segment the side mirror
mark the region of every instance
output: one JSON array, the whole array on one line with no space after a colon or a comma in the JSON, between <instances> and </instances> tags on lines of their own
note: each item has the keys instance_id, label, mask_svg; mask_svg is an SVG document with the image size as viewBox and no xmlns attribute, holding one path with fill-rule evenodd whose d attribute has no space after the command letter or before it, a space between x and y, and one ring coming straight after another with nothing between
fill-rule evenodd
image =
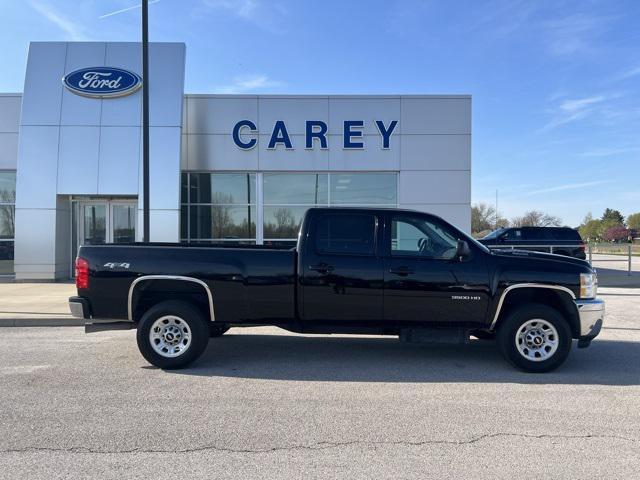
<instances>
[{"instance_id":1,"label":"side mirror","mask_svg":"<svg viewBox=\"0 0 640 480\"><path fill-rule=\"evenodd\" d=\"M465 240L458 240L457 245L455 256L459 261L463 261L471 256L471 250L468 244Z\"/></svg>"}]
</instances>

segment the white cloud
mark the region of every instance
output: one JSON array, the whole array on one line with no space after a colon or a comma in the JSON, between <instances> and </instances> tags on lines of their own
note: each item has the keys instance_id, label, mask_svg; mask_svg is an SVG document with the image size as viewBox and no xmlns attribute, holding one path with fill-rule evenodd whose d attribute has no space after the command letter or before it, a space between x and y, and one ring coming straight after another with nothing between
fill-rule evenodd
<instances>
[{"instance_id":1,"label":"white cloud","mask_svg":"<svg viewBox=\"0 0 640 480\"><path fill-rule=\"evenodd\" d=\"M282 82L270 79L267 75L261 74L254 75L250 75L235 77L232 83L228 85L218 86L213 89L215 93L229 94L248 93L256 93L263 91L281 87L286 85Z\"/></svg>"},{"instance_id":2,"label":"white cloud","mask_svg":"<svg viewBox=\"0 0 640 480\"><path fill-rule=\"evenodd\" d=\"M482 30L486 34L495 39L501 39L508 36L521 33L532 25L532 20L540 6L534 2L523 0L519 0L503 1L499 0L477 4L478 8L476 19L471 21L469 28L470 31Z\"/></svg>"},{"instance_id":3,"label":"white cloud","mask_svg":"<svg viewBox=\"0 0 640 480\"><path fill-rule=\"evenodd\" d=\"M210 8L226 10L240 17L247 19L251 19L255 14L257 10L258 4L256 0L205 0L204 4Z\"/></svg>"},{"instance_id":4,"label":"white cloud","mask_svg":"<svg viewBox=\"0 0 640 480\"><path fill-rule=\"evenodd\" d=\"M591 105L604 101L605 97L601 95L577 99L565 100L560 104L560 109L566 112L570 112L571 113L585 110Z\"/></svg>"},{"instance_id":5,"label":"white cloud","mask_svg":"<svg viewBox=\"0 0 640 480\"><path fill-rule=\"evenodd\" d=\"M636 76L640 76L640 66L638 66L625 71L613 79L619 81L623 80L626 80Z\"/></svg>"},{"instance_id":6,"label":"white cloud","mask_svg":"<svg viewBox=\"0 0 640 480\"><path fill-rule=\"evenodd\" d=\"M73 41L85 41L89 39L83 26L76 23L58 11L51 5L43 2L32 0L30 3L31 7L45 19L60 29Z\"/></svg>"},{"instance_id":7,"label":"white cloud","mask_svg":"<svg viewBox=\"0 0 640 480\"><path fill-rule=\"evenodd\" d=\"M529 191L521 196L530 196L555 192L585 188L604 184L611 182L607 180L600 180L598 181L593 181L577 183L572 183L551 187L535 190Z\"/></svg>"},{"instance_id":8,"label":"white cloud","mask_svg":"<svg viewBox=\"0 0 640 480\"><path fill-rule=\"evenodd\" d=\"M605 148L589 150L584 152L580 153L580 156L587 157L605 157L619 155L629 153L638 152L640 151L640 147L630 147L628 148Z\"/></svg>"},{"instance_id":9,"label":"white cloud","mask_svg":"<svg viewBox=\"0 0 640 480\"><path fill-rule=\"evenodd\" d=\"M100 16L97 18L102 19L113 16L130 11L136 9L141 8L143 4L138 4L129 7L114 11L108 13ZM159 2L161 0L150 0L149 2L148 0L148 5L151 5Z\"/></svg>"},{"instance_id":10,"label":"white cloud","mask_svg":"<svg viewBox=\"0 0 640 480\"><path fill-rule=\"evenodd\" d=\"M208 10L214 10L220 12L225 12L252 23L257 26L272 33L281 33L283 26L283 18L287 15L288 11L282 4L270 2L266 3L260 0L203 0L202 5Z\"/></svg>"},{"instance_id":11,"label":"white cloud","mask_svg":"<svg viewBox=\"0 0 640 480\"><path fill-rule=\"evenodd\" d=\"M552 111L553 115L552 119L539 130L541 131L548 131L569 123L586 118L594 112L598 106L610 98L612 98L605 95L597 95L588 97L562 100Z\"/></svg>"},{"instance_id":12,"label":"white cloud","mask_svg":"<svg viewBox=\"0 0 640 480\"><path fill-rule=\"evenodd\" d=\"M557 56L569 56L577 54L590 52L594 47L595 40L607 30L609 24L613 19L612 17L594 16L577 13L563 18L551 20L543 23L544 36L547 43L547 47L551 53Z\"/></svg>"}]
</instances>

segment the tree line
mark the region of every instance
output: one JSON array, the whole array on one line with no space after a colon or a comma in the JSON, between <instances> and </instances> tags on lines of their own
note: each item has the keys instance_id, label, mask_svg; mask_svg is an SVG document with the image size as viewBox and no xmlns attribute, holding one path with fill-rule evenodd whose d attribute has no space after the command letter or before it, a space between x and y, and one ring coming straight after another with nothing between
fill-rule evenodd
<instances>
[{"instance_id":1,"label":"tree line","mask_svg":"<svg viewBox=\"0 0 640 480\"><path fill-rule=\"evenodd\" d=\"M629 215L626 219L618 210L607 208L600 218L594 218L591 212L586 215L578 229L582 238L586 241L591 242L620 242L631 241L640 234L640 212Z\"/></svg>"},{"instance_id":2,"label":"tree line","mask_svg":"<svg viewBox=\"0 0 640 480\"><path fill-rule=\"evenodd\" d=\"M626 219L618 210L607 208L600 218L594 218L591 212L587 214L578 228L580 235L585 241L594 242L610 241L617 242L628 241L640 235L640 212L629 215ZM533 226L540 227L562 226L563 222L560 217L536 210L527 211L524 215L508 219L504 217L492 206L482 202L472 205L472 234L476 237L480 238L497 228Z\"/></svg>"}]
</instances>

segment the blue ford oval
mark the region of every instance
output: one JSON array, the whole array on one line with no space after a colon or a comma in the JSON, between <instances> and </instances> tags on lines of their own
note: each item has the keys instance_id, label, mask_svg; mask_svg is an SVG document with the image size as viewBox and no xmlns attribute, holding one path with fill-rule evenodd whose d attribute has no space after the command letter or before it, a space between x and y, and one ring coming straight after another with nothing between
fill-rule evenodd
<instances>
[{"instance_id":1,"label":"blue ford oval","mask_svg":"<svg viewBox=\"0 0 640 480\"><path fill-rule=\"evenodd\" d=\"M107 98L124 96L135 92L142 86L142 78L136 73L123 69L111 67L90 67L74 71L64 76L62 80L65 87L76 94L89 97L100 98Z\"/></svg>"}]
</instances>

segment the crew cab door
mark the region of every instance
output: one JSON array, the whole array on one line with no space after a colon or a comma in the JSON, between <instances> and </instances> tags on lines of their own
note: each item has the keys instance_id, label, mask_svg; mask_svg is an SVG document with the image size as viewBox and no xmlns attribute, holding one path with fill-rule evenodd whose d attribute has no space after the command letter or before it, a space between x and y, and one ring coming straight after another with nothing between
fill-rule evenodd
<instances>
[{"instance_id":1,"label":"crew cab door","mask_svg":"<svg viewBox=\"0 0 640 480\"><path fill-rule=\"evenodd\" d=\"M386 218L384 273L385 288L384 299L384 317L387 325L410 326L422 323L479 323L484 323L489 297L488 273L484 256L477 246L471 245L471 257L461 261L455 255L460 234L440 219L424 214L409 212L390 212Z\"/></svg>"},{"instance_id":2,"label":"crew cab door","mask_svg":"<svg viewBox=\"0 0 640 480\"><path fill-rule=\"evenodd\" d=\"M343 326L376 325L381 323L383 314L383 261L378 251L379 243L379 216L365 211L342 211L336 210L315 212L311 218L309 235L300 265L302 304L302 321L320 324L337 324Z\"/></svg>"}]
</instances>

